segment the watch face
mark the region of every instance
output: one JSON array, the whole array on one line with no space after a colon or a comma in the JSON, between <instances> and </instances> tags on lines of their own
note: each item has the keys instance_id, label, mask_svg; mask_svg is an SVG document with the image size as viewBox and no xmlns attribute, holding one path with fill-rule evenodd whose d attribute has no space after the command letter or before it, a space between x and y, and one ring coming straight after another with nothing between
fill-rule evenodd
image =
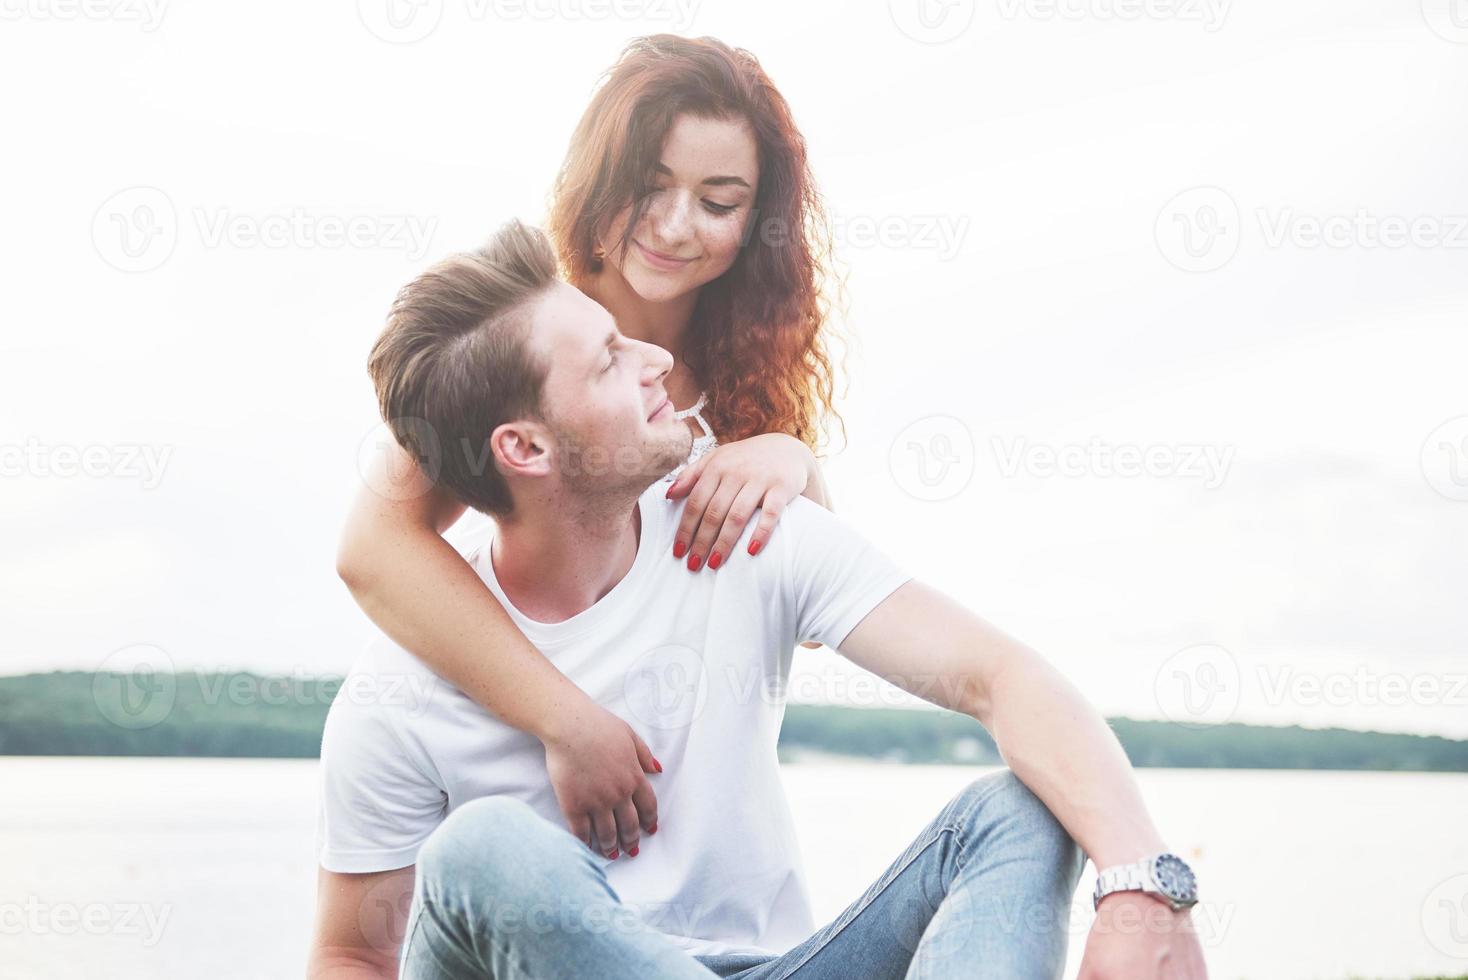
<instances>
[{"instance_id":1,"label":"watch face","mask_svg":"<svg viewBox=\"0 0 1468 980\"><path fill-rule=\"evenodd\" d=\"M1186 903L1195 903L1197 898L1195 877L1189 866L1174 854L1162 854L1155 859L1153 865L1153 878L1159 889L1168 897L1177 902Z\"/></svg>"}]
</instances>

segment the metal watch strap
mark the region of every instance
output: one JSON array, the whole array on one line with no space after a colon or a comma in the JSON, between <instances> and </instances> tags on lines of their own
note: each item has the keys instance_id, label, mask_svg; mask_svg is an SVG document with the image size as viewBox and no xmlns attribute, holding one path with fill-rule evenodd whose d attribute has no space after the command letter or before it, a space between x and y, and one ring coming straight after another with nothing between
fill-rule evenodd
<instances>
[{"instance_id":1,"label":"metal watch strap","mask_svg":"<svg viewBox=\"0 0 1468 980\"><path fill-rule=\"evenodd\" d=\"M1093 899L1093 907L1098 906L1101 899L1111 893L1121 891L1151 891L1150 866L1150 858L1131 864L1109 868L1099 873Z\"/></svg>"}]
</instances>

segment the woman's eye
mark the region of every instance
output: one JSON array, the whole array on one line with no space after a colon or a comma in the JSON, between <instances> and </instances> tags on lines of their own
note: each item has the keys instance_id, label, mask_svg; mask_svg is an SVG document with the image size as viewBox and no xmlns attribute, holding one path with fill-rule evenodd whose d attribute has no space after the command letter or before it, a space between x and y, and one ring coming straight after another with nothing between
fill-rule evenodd
<instances>
[{"instance_id":1,"label":"woman's eye","mask_svg":"<svg viewBox=\"0 0 1468 980\"><path fill-rule=\"evenodd\" d=\"M727 214L737 209L738 205L723 205L716 202L706 200L703 202L707 210L714 214Z\"/></svg>"},{"instance_id":2,"label":"woman's eye","mask_svg":"<svg viewBox=\"0 0 1468 980\"><path fill-rule=\"evenodd\" d=\"M608 363L603 369L603 373L608 372L616 363L617 360L615 352L609 355Z\"/></svg>"}]
</instances>

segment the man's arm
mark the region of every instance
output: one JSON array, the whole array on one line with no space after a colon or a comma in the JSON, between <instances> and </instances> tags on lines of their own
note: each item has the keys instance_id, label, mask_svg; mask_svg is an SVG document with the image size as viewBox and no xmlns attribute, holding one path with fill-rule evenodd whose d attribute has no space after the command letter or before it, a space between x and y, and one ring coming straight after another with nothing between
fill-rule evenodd
<instances>
[{"instance_id":1,"label":"man's arm","mask_svg":"<svg viewBox=\"0 0 1468 980\"><path fill-rule=\"evenodd\" d=\"M1112 730L1068 680L1034 652L942 593L915 580L900 587L867 615L840 646L840 652L858 665L931 702L974 717L990 732L1008 766L1046 805L1098 867L1123 864L1166 849L1144 806L1132 769Z\"/></svg>"},{"instance_id":2,"label":"man's arm","mask_svg":"<svg viewBox=\"0 0 1468 980\"><path fill-rule=\"evenodd\" d=\"M1010 769L1040 799L1099 868L1128 863L1167 849L1144 806L1130 762L1102 717L1064 677L1034 652L948 597L916 581L908 581L875 607L839 645L840 652L858 665L927 700L974 717L989 731ZM1138 892L1116 892L1102 901L1082 961L1081 978L1204 978L1202 954L1187 912L1177 913ZM1133 930L1117 924L1122 920L1155 922L1155 927Z\"/></svg>"},{"instance_id":3,"label":"man's arm","mask_svg":"<svg viewBox=\"0 0 1468 980\"><path fill-rule=\"evenodd\" d=\"M319 870L316 921L307 967L307 980L397 980L399 949L405 937L414 880L414 868L410 867L381 873L348 874Z\"/></svg>"}]
</instances>

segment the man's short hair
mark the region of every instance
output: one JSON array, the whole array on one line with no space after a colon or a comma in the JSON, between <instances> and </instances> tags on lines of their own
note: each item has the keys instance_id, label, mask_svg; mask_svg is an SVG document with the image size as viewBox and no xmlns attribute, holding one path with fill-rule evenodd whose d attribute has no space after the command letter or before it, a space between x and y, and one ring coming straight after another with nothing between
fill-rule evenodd
<instances>
[{"instance_id":1,"label":"man's short hair","mask_svg":"<svg viewBox=\"0 0 1468 980\"><path fill-rule=\"evenodd\" d=\"M497 426L517 418L539 417L541 394L548 367L528 349L530 304L558 279L556 256L544 233L513 220L499 229L484 247L447 258L418 276L398 292L385 328L372 348L368 363L382 415L398 443L419 461L420 467L466 505L499 517L513 510L508 485L495 464L488 439Z\"/></svg>"}]
</instances>

